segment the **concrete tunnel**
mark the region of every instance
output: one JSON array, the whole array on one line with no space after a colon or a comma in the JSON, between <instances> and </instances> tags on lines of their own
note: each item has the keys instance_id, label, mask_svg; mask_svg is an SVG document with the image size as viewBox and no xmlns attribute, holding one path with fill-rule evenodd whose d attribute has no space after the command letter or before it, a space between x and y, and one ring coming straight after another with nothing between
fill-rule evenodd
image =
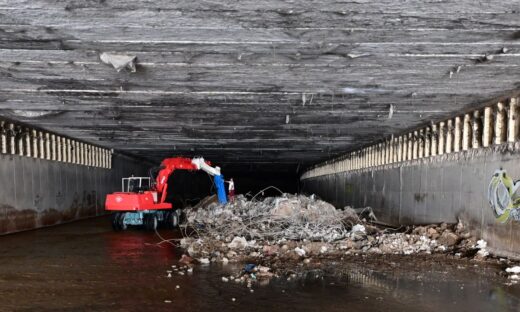
<instances>
[{"instance_id":1,"label":"concrete tunnel","mask_svg":"<svg viewBox=\"0 0 520 312\"><path fill-rule=\"evenodd\" d=\"M507 282L482 286L493 290L487 301L499 310L519 309L520 288L502 270L520 260L520 207L517 181L520 177L520 7L518 1L490 1L476 5L469 1L285 1L151 1L0 0L0 235L0 255L0 298L4 296L5 310L133 310L138 301L144 310L169 308L153 291L133 298L124 295L124 285L138 287L138 281L123 280L115 292L116 304L105 298L97 306L89 300L100 295L93 287L98 266L120 266L154 275L156 266L177 261L180 254L148 249L155 265L125 263L124 248L138 250L158 237L135 229L124 233L112 233L104 205L106 195L120 190L122 177L145 176L166 157L203 157L219 167L226 178L234 177L237 193L253 195L271 185L289 194L315 195L338 209L371 207L379 226L398 229L437 224L464 224L471 236L482 240L498 264L475 263L484 271L497 266ZM280 308L299 307L316 310L320 301L328 312L350 304L335 290L325 294L306 284L301 302L293 302L263 290ZM180 174L175 179L176 206L199 200L210 193L206 175ZM396 288L396 280L373 274L378 268L358 271L349 278L371 288L397 290L413 298L414 283ZM212 305L187 290L186 310L245 309L239 302L221 301L211 288L202 288L217 302ZM32 266L72 267L79 256L87 287L70 275L60 281L59 273ZM465 290L457 307L463 310L479 304L478 289ZM421 309L454 308L451 296L446 302L432 295ZM391 300L390 311L406 301L356 290L356 296ZM350 306L354 310L380 310L385 304L370 300L367 304ZM462 291L455 284L433 279L433 285L456 292ZM34 288L58 282L45 295ZM97 238L91 254L106 260L90 260L88 245ZM99 267L100 281L114 274ZM26 293L34 295L35 301L23 301ZM280 195L271 189L263 196ZM256 306L256 299L241 299ZM207 271L204 279L216 278ZM463 276L468 282L479 278ZM40 282L28 282L34 275ZM71 288L71 298L64 290Z\"/></svg>"}]
</instances>

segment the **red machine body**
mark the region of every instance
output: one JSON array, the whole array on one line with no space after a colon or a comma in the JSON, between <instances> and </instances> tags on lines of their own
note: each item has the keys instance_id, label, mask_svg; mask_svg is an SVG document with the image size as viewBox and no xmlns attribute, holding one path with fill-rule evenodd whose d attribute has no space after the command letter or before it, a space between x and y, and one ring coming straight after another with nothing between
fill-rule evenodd
<instances>
[{"instance_id":1,"label":"red machine body","mask_svg":"<svg viewBox=\"0 0 520 312\"><path fill-rule=\"evenodd\" d=\"M156 210L172 209L172 205L165 202L167 193L168 184L167 184L169 176L176 170L199 170L192 162L192 159L179 157L164 159L161 164L161 169L156 178L155 185L152 186L150 190L139 192L117 192L107 195L105 205L105 210L114 211L133 211ZM205 162L209 165L211 163Z\"/></svg>"}]
</instances>

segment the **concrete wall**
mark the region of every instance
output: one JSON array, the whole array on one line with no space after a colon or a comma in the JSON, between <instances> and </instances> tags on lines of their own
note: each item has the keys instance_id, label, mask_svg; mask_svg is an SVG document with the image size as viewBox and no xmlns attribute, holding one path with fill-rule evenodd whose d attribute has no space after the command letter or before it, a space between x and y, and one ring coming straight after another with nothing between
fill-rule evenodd
<instances>
[{"instance_id":1,"label":"concrete wall","mask_svg":"<svg viewBox=\"0 0 520 312\"><path fill-rule=\"evenodd\" d=\"M443 222L455 223L459 217L469 224L473 232L487 241L495 253L507 256L520 257L520 240L515 238L520 235L520 222L511 219L504 223L498 221L488 201L487 190L492 177L497 169L503 168L513 180L520 179L520 147L517 143L500 145L489 148L483 148L462 152L358 170L332 174L301 180L302 192L316 194L340 208L349 205L355 207L372 207L380 221L392 224L419 224Z\"/></svg>"},{"instance_id":2,"label":"concrete wall","mask_svg":"<svg viewBox=\"0 0 520 312\"><path fill-rule=\"evenodd\" d=\"M0 234L8 233L42 227L93 216L104 214L104 200L106 194L121 189L121 178L132 174L139 175L147 175L148 165L122 155L114 154L112 162L112 169L87 166L15 155L1 155L0 156Z\"/></svg>"}]
</instances>

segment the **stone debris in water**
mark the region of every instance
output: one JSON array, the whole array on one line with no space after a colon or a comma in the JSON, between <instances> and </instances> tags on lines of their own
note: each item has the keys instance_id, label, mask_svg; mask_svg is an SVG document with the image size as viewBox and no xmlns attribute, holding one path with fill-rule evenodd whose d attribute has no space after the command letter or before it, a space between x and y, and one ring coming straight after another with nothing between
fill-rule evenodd
<instances>
[{"instance_id":1,"label":"stone debris in water","mask_svg":"<svg viewBox=\"0 0 520 312\"><path fill-rule=\"evenodd\" d=\"M362 220L349 208L340 211L327 203L311 197L284 194L280 197L271 197L261 201L248 201L242 196L238 196L235 202L225 205L212 202L206 206L186 210L187 221L184 227L196 229L194 237L186 237L181 240L181 246L187 250L191 257L203 257L198 260L204 263L216 261L224 262L232 261L249 256L255 258L267 256L288 256L291 250L296 257L303 257L319 255L334 255L340 252L390 254L401 254L406 255L422 253L445 252L463 247L467 249L485 249L485 241L478 242L467 233L461 223L455 226L446 224L414 227L400 232L380 229Z\"/></svg>"},{"instance_id":2,"label":"stone debris in water","mask_svg":"<svg viewBox=\"0 0 520 312\"><path fill-rule=\"evenodd\" d=\"M474 238L462 222L450 225L445 223L395 229L375 226L368 221L362 214L370 209L352 209L348 207L342 210L335 209L332 205L312 197L284 194L283 196L266 198L262 201L248 201L242 196L238 196L233 203L222 205L210 200L203 200L207 204L186 210L186 223L182 226L186 233L192 233L180 241L182 248L193 258L198 258L200 263L219 262L239 262L257 265L253 271L249 266L239 274L228 279L250 286L254 283L290 272L296 263L307 266L317 266L325 260L337 261L347 256L378 254L409 255L450 254L458 257L484 261L489 255L486 241ZM293 279L292 274L287 274L288 280ZM355 213L360 210L360 217Z\"/></svg>"}]
</instances>

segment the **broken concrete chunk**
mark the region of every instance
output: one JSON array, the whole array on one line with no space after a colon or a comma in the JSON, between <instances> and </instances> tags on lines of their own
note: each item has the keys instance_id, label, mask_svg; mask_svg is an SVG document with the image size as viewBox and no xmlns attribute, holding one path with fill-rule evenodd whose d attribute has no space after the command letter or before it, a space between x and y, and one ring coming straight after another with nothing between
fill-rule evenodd
<instances>
[{"instance_id":1,"label":"broken concrete chunk","mask_svg":"<svg viewBox=\"0 0 520 312\"><path fill-rule=\"evenodd\" d=\"M428 228L427 232L429 237L431 237L437 235L438 235L438 233L436 229L432 227L430 228Z\"/></svg>"},{"instance_id":2,"label":"broken concrete chunk","mask_svg":"<svg viewBox=\"0 0 520 312\"><path fill-rule=\"evenodd\" d=\"M441 236L437 240L439 244L445 245L449 247L455 246L460 240L460 239L457 235L453 233L448 231L444 231Z\"/></svg>"},{"instance_id":3,"label":"broken concrete chunk","mask_svg":"<svg viewBox=\"0 0 520 312\"><path fill-rule=\"evenodd\" d=\"M481 239L482 240L478 240L476 245L475 248L480 249L485 249L487 247L487 243L486 241Z\"/></svg>"},{"instance_id":4,"label":"broken concrete chunk","mask_svg":"<svg viewBox=\"0 0 520 312\"><path fill-rule=\"evenodd\" d=\"M100 54L100 58L103 63L113 66L116 70L118 72L126 68L132 72L136 72L136 68L135 64L137 56L133 55L128 55L116 53L110 53L104 52Z\"/></svg>"},{"instance_id":5,"label":"broken concrete chunk","mask_svg":"<svg viewBox=\"0 0 520 312\"><path fill-rule=\"evenodd\" d=\"M424 235L428 232L427 231L426 227L422 226L419 226L417 227L413 230L414 235L415 234L420 235Z\"/></svg>"},{"instance_id":6,"label":"broken concrete chunk","mask_svg":"<svg viewBox=\"0 0 520 312\"><path fill-rule=\"evenodd\" d=\"M247 240L243 237L234 237L234 238L231 243L228 244L228 247L232 249L245 249L248 245L248 244Z\"/></svg>"},{"instance_id":7,"label":"broken concrete chunk","mask_svg":"<svg viewBox=\"0 0 520 312\"><path fill-rule=\"evenodd\" d=\"M294 250L296 253L297 254L301 257L304 257L306 254L305 250L298 247L297 246Z\"/></svg>"},{"instance_id":8,"label":"broken concrete chunk","mask_svg":"<svg viewBox=\"0 0 520 312\"><path fill-rule=\"evenodd\" d=\"M193 259L189 256L185 254L184 253L181 257L181 260L180 258L179 263L186 264L191 264L193 261Z\"/></svg>"},{"instance_id":9,"label":"broken concrete chunk","mask_svg":"<svg viewBox=\"0 0 520 312\"><path fill-rule=\"evenodd\" d=\"M363 233L367 232L365 230L365 226L364 226L360 224L357 224L353 226L351 232L354 233Z\"/></svg>"},{"instance_id":10,"label":"broken concrete chunk","mask_svg":"<svg viewBox=\"0 0 520 312\"><path fill-rule=\"evenodd\" d=\"M506 268L506 272L508 273L519 274L520 272L520 266L513 266L515 267Z\"/></svg>"}]
</instances>

